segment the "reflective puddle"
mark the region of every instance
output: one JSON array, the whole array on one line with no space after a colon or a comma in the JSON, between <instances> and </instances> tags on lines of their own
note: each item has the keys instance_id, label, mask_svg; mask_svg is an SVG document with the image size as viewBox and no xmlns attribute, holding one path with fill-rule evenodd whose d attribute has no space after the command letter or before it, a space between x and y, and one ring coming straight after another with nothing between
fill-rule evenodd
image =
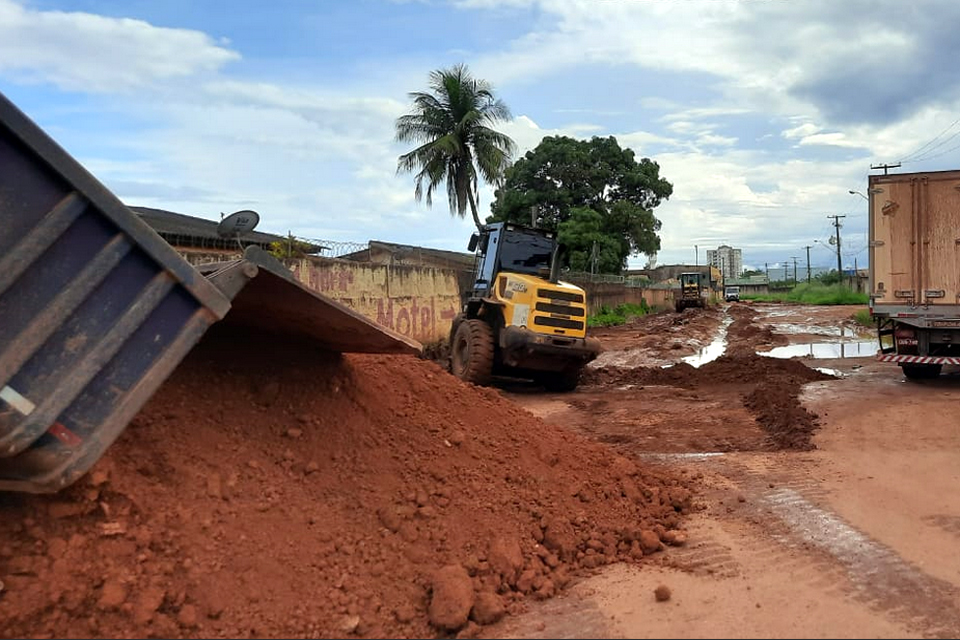
<instances>
[{"instance_id":1,"label":"reflective puddle","mask_svg":"<svg viewBox=\"0 0 960 640\"><path fill-rule=\"evenodd\" d=\"M878 344L875 339L839 342L824 342L804 344L795 344L775 348L765 352L758 352L759 355L778 358L806 357L823 359L836 358L870 357L875 355L878 349Z\"/></svg>"},{"instance_id":2,"label":"reflective puddle","mask_svg":"<svg viewBox=\"0 0 960 640\"><path fill-rule=\"evenodd\" d=\"M709 344L699 350L697 354L682 358L682 362L687 363L697 368L720 357L725 352L727 345L727 337L728 329L733 320L731 316L725 316L719 328L717 337Z\"/></svg>"}]
</instances>

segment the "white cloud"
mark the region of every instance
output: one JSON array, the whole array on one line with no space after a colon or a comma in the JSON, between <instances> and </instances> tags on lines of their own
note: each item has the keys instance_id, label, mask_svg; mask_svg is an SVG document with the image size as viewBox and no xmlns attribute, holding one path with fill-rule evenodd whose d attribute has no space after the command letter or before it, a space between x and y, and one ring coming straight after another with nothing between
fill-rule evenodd
<instances>
[{"instance_id":1,"label":"white cloud","mask_svg":"<svg viewBox=\"0 0 960 640\"><path fill-rule=\"evenodd\" d=\"M805 123L798 126L783 131L781 134L785 139L801 139L816 134L822 130L820 127L811 123Z\"/></svg>"},{"instance_id":2,"label":"white cloud","mask_svg":"<svg viewBox=\"0 0 960 640\"><path fill-rule=\"evenodd\" d=\"M820 133L804 136L799 143L801 146L812 145L817 145L832 146L854 148L861 148L863 145L855 141L849 140L844 133L838 132Z\"/></svg>"},{"instance_id":3,"label":"white cloud","mask_svg":"<svg viewBox=\"0 0 960 640\"><path fill-rule=\"evenodd\" d=\"M79 12L39 11L23 7L12 0L0 0L0 73L12 74L23 80L46 81L68 90L92 92L127 92L151 86L153 82L187 78L195 75L214 72L227 63L241 59L238 53L216 42L207 34L193 30L157 27L140 20L107 17Z\"/></svg>"}]
</instances>

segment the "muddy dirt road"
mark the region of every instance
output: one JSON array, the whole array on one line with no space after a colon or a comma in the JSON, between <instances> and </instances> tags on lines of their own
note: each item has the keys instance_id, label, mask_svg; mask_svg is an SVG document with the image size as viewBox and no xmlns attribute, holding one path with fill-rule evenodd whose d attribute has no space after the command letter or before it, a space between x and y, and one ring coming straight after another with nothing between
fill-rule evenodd
<instances>
[{"instance_id":1,"label":"muddy dirt road","mask_svg":"<svg viewBox=\"0 0 960 640\"><path fill-rule=\"evenodd\" d=\"M238 350L236 337L213 328L83 481L53 497L0 493L0 637L890 637L952 637L960 634L960 500L955 491L960 473L960 437L956 433L960 378L951 374L926 383L905 383L897 368L873 362L847 308L736 305L645 317L628 326L597 332L608 348L573 394L557 395L520 383L485 389L461 382L431 362L400 356L336 356L262 338ZM660 585L672 592L662 603L653 594ZM791 353L807 357L791 360L758 355Z\"/></svg>"},{"instance_id":2,"label":"muddy dirt road","mask_svg":"<svg viewBox=\"0 0 960 640\"><path fill-rule=\"evenodd\" d=\"M632 325L598 331L607 348L585 386L567 396L537 394L522 387L504 392L544 419L613 446L619 453L645 463L656 463L699 480L698 511L684 522L690 540L685 546L666 550L654 568L614 565L577 584L565 594L488 630L490 636L555 637L957 637L960 631L960 495L955 491L960 475L960 436L956 411L960 397L960 377L947 372L938 380L924 383L906 382L897 367L873 362L874 344L850 318L856 307L813 307L739 304L731 307L642 318ZM794 360L837 377L786 382L775 370L751 373L758 365L744 366L755 351L800 357ZM791 423L809 426L778 440L776 424L789 414ZM657 602L653 590L663 584L673 592L668 602ZM739 368L720 366L728 358L740 359ZM782 391L794 383L795 403Z\"/></svg>"}]
</instances>

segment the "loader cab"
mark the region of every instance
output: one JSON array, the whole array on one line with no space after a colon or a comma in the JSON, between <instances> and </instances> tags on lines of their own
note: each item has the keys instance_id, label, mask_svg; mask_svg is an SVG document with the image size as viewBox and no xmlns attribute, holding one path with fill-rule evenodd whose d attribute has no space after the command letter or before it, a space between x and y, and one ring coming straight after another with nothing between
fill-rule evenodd
<instances>
[{"instance_id":1,"label":"loader cab","mask_svg":"<svg viewBox=\"0 0 960 640\"><path fill-rule=\"evenodd\" d=\"M535 276L554 281L556 268L555 259L557 246L554 232L524 227L510 223L499 222L486 225L482 232L472 234L467 250L477 253L476 277L471 294L476 297L483 297L489 295L492 284L500 272L515 273Z\"/></svg>"},{"instance_id":2,"label":"loader cab","mask_svg":"<svg viewBox=\"0 0 960 640\"><path fill-rule=\"evenodd\" d=\"M680 274L679 278L682 290L685 294L696 290L698 296L702 285L702 274L698 272L688 272Z\"/></svg>"}]
</instances>

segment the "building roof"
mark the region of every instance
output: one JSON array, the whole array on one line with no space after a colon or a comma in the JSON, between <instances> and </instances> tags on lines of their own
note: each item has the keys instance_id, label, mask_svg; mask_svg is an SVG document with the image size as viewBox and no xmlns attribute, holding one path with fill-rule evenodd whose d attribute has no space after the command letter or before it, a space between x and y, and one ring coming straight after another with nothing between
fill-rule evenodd
<instances>
[{"instance_id":1,"label":"building roof","mask_svg":"<svg viewBox=\"0 0 960 640\"><path fill-rule=\"evenodd\" d=\"M233 247L235 243L234 239L221 237L217 232L218 221L210 220L164 210L144 207L130 206L129 208L173 246L200 246L207 247L216 246L217 241ZM254 231L243 234L242 241L247 244L268 245L273 242L286 240L284 236Z\"/></svg>"},{"instance_id":2,"label":"building roof","mask_svg":"<svg viewBox=\"0 0 960 640\"><path fill-rule=\"evenodd\" d=\"M370 259L370 252L378 250L390 253L395 262L421 262L425 259L446 264L453 268L473 269L476 258L473 253L459 252L386 242L372 239L369 243L369 250L363 250L339 256L343 259L359 261L366 261Z\"/></svg>"},{"instance_id":3,"label":"building roof","mask_svg":"<svg viewBox=\"0 0 960 640\"><path fill-rule=\"evenodd\" d=\"M736 278L729 278L724 281L724 284L728 286L731 285L739 286L746 285L769 285L769 278L765 275L753 275L751 276Z\"/></svg>"}]
</instances>

